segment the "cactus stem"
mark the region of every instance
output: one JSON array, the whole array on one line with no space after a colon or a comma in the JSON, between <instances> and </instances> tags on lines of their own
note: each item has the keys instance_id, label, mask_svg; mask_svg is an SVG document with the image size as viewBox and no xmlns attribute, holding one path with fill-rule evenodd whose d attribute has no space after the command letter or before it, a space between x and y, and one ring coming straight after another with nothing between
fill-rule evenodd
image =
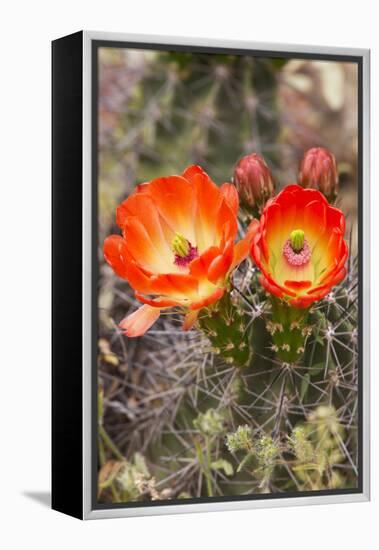
<instances>
[{"instance_id":1,"label":"cactus stem","mask_svg":"<svg viewBox=\"0 0 379 550\"><path fill-rule=\"evenodd\" d=\"M218 350L217 354L230 364L234 364L238 367L243 367L249 364L251 357L251 347L249 346L250 332L249 318L241 309L239 304L235 304L231 298L230 293L226 293L222 299L217 302L217 308L211 306L205 314L199 318L199 325L210 341L212 346Z\"/></svg>"},{"instance_id":2,"label":"cactus stem","mask_svg":"<svg viewBox=\"0 0 379 550\"><path fill-rule=\"evenodd\" d=\"M271 334L274 347L272 348L278 355L279 359L289 363L297 362L303 352L304 354L305 340L311 334L313 327L307 323L309 312L307 309L300 309L292 307L285 302L271 296L272 314L272 318L266 324L268 332Z\"/></svg>"}]
</instances>

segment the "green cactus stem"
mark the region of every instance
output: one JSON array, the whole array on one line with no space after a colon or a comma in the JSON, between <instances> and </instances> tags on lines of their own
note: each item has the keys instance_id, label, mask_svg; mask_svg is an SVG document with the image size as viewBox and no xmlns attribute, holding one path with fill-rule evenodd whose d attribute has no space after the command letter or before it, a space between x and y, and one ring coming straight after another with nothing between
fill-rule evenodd
<instances>
[{"instance_id":1,"label":"green cactus stem","mask_svg":"<svg viewBox=\"0 0 379 550\"><path fill-rule=\"evenodd\" d=\"M234 302L229 292L226 292L221 300L218 301L214 306L207 309L199 318L199 327L211 342L213 353L222 357L226 363L232 364L238 367L245 367L250 364L252 357L252 353L250 343L250 330L249 319L242 309Z\"/></svg>"},{"instance_id":2,"label":"green cactus stem","mask_svg":"<svg viewBox=\"0 0 379 550\"><path fill-rule=\"evenodd\" d=\"M272 297L271 301L272 307L272 318L266 324L266 328L271 335L273 344L272 347L278 358L284 362L291 363L297 362L302 357L304 352L306 339L312 333L312 325L308 323L309 315L309 309L302 309L292 307L285 302L276 298Z\"/></svg>"}]
</instances>

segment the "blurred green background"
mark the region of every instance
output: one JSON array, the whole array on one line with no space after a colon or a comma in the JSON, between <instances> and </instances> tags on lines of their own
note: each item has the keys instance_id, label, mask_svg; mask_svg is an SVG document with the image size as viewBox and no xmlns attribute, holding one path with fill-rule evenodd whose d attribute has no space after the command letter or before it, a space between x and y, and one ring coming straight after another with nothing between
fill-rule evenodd
<instances>
[{"instance_id":1,"label":"blurred green background","mask_svg":"<svg viewBox=\"0 0 379 550\"><path fill-rule=\"evenodd\" d=\"M113 225L116 205L127 196L136 184L164 175L178 174L190 163L199 163L218 184L231 180L235 163L244 154L255 152L263 155L272 170L278 188L296 181L299 161L306 150L315 146L328 147L336 156L340 177L340 204L351 223L355 220L357 203L357 65L350 63L224 55L159 52L115 48L100 48L99 53L99 201L100 244Z\"/></svg>"}]
</instances>

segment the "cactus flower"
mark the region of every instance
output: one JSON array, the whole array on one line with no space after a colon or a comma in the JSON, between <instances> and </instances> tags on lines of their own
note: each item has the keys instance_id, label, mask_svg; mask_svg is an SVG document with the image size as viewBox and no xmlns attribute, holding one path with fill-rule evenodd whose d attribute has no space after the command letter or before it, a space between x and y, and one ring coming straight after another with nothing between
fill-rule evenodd
<instances>
[{"instance_id":1,"label":"cactus flower","mask_svg":"<svg viewBox=\"0 0 379 550\"><path fill-rule=\"evenodd\" d=\"M245 238L236 243L237 229L238 194L233 185L226 183L219 188L199 166L194 165L187 168L181 176L162 177L141 185L117 208L116 221L123 235L110 235L104 242L105 259L119 277L126 279L134 290L136 298L144 305L123 320L120 325L127 336L134 337L144 334L158 318L162 309L179 306L185 314L183 329L189 329L196 320L201 308L211 305L222 297L229 283L231 272L248 254L251 241L257 222L252 223Z\"/></svg>"},{"instance_id":2,"label":"cactus flower","mask_svg":"<svg viewBox=\"0 0 379 550\"><path fill-rule=\"evenodd\" d=\"M330 205L322 194L314 189L304 189L298 185L288 185L276 197L269 201L263 211L258 228L251 246L251 255L261 272L261 283L268 292L297 308L306 308L328 294L333 286L342 281L346 274L345 262L348 256L348 248L344 239L345 225L345 217L340 210Z\"/></svg>"},{"instance_id":3,"label":"cactus flower","mask_svg":"<svg viewBox=\"0 0 379 550\"><path fill-rule=\"evenodd\" d=\"M299 184L303 187L317 189L322 192L329 201L333 201L337 195L338 187L338 174L334 155L326 149L321 147L315 147L307 151L304 155L300 165L299 178Z\"/></svg>"},{"instance_id":4,"label":"cactus flower","mask_svg":"<svg viewBox=\"0 0 379 550\"><path fill-rule=\"evenodd\" d=\"M265 204L267 200L273 196L275 188L270 171L264 159L257 154L253 153L242 157L236 166L234 173L234 184L236 185L242 204L248 210L252 210L256 215Z\"/></svg>"}]
</instances>

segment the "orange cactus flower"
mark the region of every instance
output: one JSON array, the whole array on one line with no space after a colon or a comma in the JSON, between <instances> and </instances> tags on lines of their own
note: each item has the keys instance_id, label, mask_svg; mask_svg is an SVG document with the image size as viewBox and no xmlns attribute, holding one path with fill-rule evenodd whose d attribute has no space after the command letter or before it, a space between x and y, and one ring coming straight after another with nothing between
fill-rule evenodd
<instances>
[{"instance_id":1,"label":"orange cactus flower","mask_svg":"<svg viewBox=\"0 0 379 550\"><path fill-rule=\"evenodd\" d=\"M195 322L200 309L214 303L222 297L229 282L230 272L248 256L250 244L257 222L252 224L245 237L235 244L237 229L238 194L233 185L226 183L219 188L199 166L188 166L181 176L162 177L141 185L117 208L116 221L123 235L111 235L105 240L104 249L105 259L119 277L126 279L135 291L135 295L144 305L123 320L120 325L127 336L134 337L144 334L157 319L162 309L178 306L186 313L183 328L188 330Z\"/></svg>"},{"instance_id":2,"label":"orange cactus flower","mask_svg":"<svg viewBox=\"0 0 379 550\"><path fill-rule=\"evenodd\" d=\"M263 211L260 222L251 246L251 255L261 272L261 283L268 292L297 308L306 308L327 295L333 286L342 281L346 274L345 264L348 256L348 248L344 239L345 225L345 215L338 209L329 205L326 199L317 189L304 189L298 185L288 185L274 198L267 203Z\"/></svg>"}]
</instances>

